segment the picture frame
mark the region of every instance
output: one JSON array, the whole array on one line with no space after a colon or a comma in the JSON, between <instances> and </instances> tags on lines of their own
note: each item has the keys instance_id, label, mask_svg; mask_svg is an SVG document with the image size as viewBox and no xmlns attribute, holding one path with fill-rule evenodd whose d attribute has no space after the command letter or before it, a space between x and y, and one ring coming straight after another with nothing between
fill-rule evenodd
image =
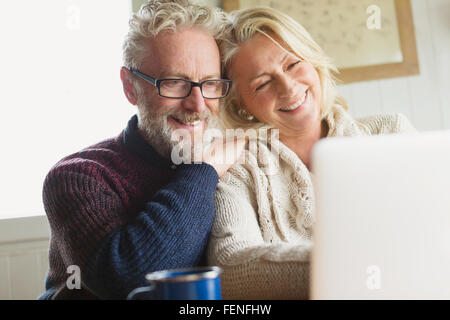
<instances>
[{"instance_id":1,"label":"picture frame","mask_svg":"<svg viewBox=\"0 0 450 320\"><path fill-rule=\"evenodd\" d=\"M391 6L392 10L381 11L381 16L391 14L392 19L385 18L381 20L387 27L380 32L384 37L376 37L369 43L377 50L360 50L361 54L357 56L360 64L356 66L337 66L339 70L337 77L341 84L356 82L415 75L420 74L411 4L409 0L382 0L386 4ZM272 7L288 14L295 19L292 13L301 11L306 14L306 10L311 10L321 1L322 1L322 12L330 11L327 13L332 16L339 12L339 19L345 21L345 14L340 14L349 10L349 0L323 0L317 1L307 0L222 0L223 9L228 12L257 4ZM331 58L335 58L328 53L340 50L332 50L342 43L342 38L334 36L330 33L324 32L320 34L322 42L318 41L312 32L310 32L313 37ZM367 38L366 21L358 21L352 29L343 31L344 36L348 32L353 32L355 37ZM386 37L397 43L397 52L387 52L396 46L384 44ZM374 60L373 52L382 57ZM321 44L325 43L329 46L327 51ZM396 58L383 60L384 56ZM310 31L302 22L301 24ZM380 41L379 46L375 41ZM323 8L331 8L324 11ZM350 46L355 44L346 43ZM306 3L311 7L308 9ZM367 18L368 13L364 12ZM357 5L362 5L359 1Z\"/></svg>"}]
</instances>

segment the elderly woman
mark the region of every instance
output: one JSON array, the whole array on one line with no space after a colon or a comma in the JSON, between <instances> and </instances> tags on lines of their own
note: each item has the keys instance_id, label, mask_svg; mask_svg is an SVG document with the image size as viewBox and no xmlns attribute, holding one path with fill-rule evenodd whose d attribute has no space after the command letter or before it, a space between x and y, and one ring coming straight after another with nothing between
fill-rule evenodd
<instances>
[{"instance_id":1,"label":"elderly woman","mask_svg":"<svg viewBox=\"0 0 450 320\"><path fill-rule=\"evenodd\" d=\"M415 130L404 116L397 114L354 119L346 112L346 102L337 92L332 74L336 70L328 58L301 25L283 13L269 8L251 8L232 12L230 21L228 39L222 45L223 64L227 75L233 82L233 89L225 101L223 120L227 128L259 128L276 129L279 136L277 147L268 134L257 137L257 152L250 152L245 162L234 166L222 177L216 192L216 215L208 250L208 262L223 267L222 282L223 297L227 299L308 299L309 289L309 256L312 248L311 235L314 219L313 215L314 195L311 179L311 150L320 139L336 136L357 136L406 132ZM271 166L276 166L278 170L265 170Z\"/></svg>"}]
</instances>

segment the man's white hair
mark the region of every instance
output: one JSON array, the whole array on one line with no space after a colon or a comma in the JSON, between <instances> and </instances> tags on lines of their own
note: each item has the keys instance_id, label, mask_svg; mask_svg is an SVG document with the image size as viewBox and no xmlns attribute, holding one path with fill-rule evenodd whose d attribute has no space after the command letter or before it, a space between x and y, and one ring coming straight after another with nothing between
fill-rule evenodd
<instances>
[{"instance_id":1,"label":"man's white hair","mask_svg":"<svg viewBox=\"0 0 450 320\"><path fill-rule=\"evenodd\" d=\"M123 62L126 67L139 69L145 54L148 49L145 45L148 39L156 36L162 31L167 30L176 31L184 28L193 27L197 27L202 29L210 34L219 42L223 35L224 22L227 15L220 9L198 4L188 0L148 0L140 9L138 13L133 15L129 22L130 29L123 44Z\"/></svg>"}]
</instances>

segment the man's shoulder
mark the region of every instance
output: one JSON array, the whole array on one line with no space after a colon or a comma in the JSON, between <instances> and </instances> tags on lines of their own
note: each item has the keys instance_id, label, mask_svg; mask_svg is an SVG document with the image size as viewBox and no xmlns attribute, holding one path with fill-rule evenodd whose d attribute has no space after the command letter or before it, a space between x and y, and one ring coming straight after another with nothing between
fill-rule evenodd
<instances>
[{"instance_id":1,"label":"man's shoulder","mask_svg":"<svg viewBox=\"0 0 450 320\"><path fill-rule=\"evenodd\" d=\"M107 172L112 170L114 171L119 169L123 166L130 165L129 160L133 158L133 156L125 147L123 143L123 132L116 137L106 139L85 148L79 151L64 157L55 164L50 170L46 178L56 175L60 176L69 174L74 175L85 175L95 177L99 177Z\"/></svg>"}]
</instances>

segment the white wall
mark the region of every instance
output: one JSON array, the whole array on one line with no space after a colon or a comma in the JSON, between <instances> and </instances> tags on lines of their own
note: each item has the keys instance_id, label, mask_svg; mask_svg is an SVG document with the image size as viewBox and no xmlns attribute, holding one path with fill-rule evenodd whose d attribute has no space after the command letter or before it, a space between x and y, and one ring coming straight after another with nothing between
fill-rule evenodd
<instances>
[{"instance_id":1,"label":"white wall","mask_svg":"<svg viewBox=\"0 0 450 320\"><path fill-rule=\"evenodd\" d=\"M420 68L420 75L416 76L387 79L349 84L340 86L339 90L349 103L349 110L355 117L378 113L400 112L406 115L417 129L421 131L444 129L450 129L450 0L411 0L416 34L416 38Z\"/></svg>"},{"instance_id":2,"label":"white wall","mask_svg":"<svg viewBox=\"0 0 450 320\"><path fill-rule=\"evenodd\" d=\"M41 1L29 0L13 1L0 1L0 37L2 44L0 59L2 64L0 80L0 130L2 153L0 160L0 219L44 214L42 203L42 184L47 173L58 160L87 146L119 134L136 109L125 99L120 78L120 68L122 64L122 42L128 30L130 3L126 1L94 0L49 0ZM107 14L98 19L106 10Z\"/></svg>"},{"instance_id":3,"label":"white wall","mask_svg":"<svg viewBox=\"0 0 450 320\"><path fill-rule=\"evenodd\" d=\"M34 300L44 292L44 284L46 272L48 268L48 259L49 229L46 217L42 216L34 217L0 220L0 300L19 299L27 299Z\"/></svg>"}]
</instances>

